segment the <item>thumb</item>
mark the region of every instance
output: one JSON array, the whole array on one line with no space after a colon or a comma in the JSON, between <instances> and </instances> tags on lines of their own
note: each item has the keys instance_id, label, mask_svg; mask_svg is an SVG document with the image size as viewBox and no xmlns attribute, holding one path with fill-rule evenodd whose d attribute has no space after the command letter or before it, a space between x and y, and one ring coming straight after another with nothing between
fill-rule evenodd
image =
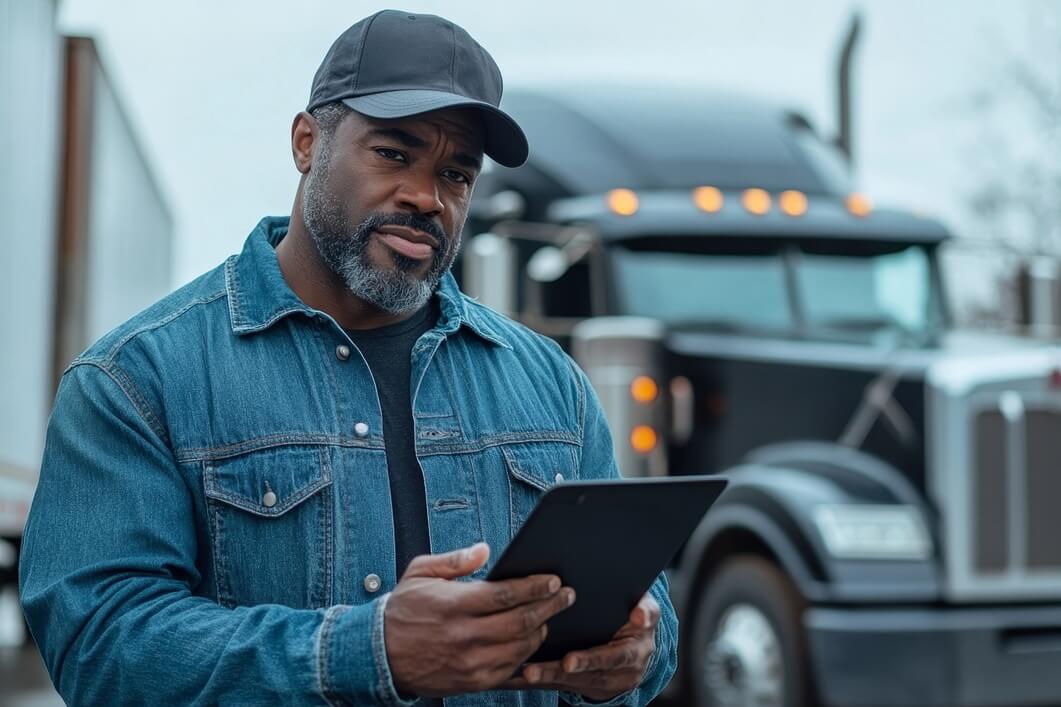
<instances>
[{"instance_id":1,"label":"thumb","mask_svg":"<svg viewBox=\"0 0 1061 707\"><path fill-rule=\"evenodd\" d=\"M484 565L489 557L490 549L486 543L478 543L469 547L442 554L426 555L417 556L411 561L402 578L421 577L448 579L453 579L469 575Z\"/></svg>"}]
</instances>

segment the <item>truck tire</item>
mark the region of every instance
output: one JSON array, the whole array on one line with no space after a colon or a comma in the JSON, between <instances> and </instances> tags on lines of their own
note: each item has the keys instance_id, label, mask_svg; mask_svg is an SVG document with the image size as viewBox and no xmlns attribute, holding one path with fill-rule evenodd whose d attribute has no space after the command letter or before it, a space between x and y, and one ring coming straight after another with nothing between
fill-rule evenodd
<instances>
[{"instance_id":1,"label":"truck tire","mask_svg":"<svg viewBox=\"0 0 1061 707\"><path fill-rule=\"evenodd\" d=\"M758 556L740 555L725 561L707 581L698 604L690 654L689 683L696 707L808 707L815 704L811 694L811 682L801 621L804 602L786 575L771 562Z\"/></svg>"}]
</instances>

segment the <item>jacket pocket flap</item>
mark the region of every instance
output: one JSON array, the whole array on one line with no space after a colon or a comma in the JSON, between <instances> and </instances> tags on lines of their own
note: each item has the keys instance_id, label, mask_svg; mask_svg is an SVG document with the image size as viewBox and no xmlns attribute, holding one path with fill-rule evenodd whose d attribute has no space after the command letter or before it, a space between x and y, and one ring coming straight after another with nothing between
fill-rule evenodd
<instances>
[{"instance_id":1,"label":"jacket pocket flap","mask_svg":"<svg viewBox=\"0 0 1061 707\"><path fill-rule=\"evenodd\" d=\"M271 517L281 516L332 483L330 469L328 448L323 446L280 446L233 457L204 462L204 490L206 496L260 516Z\"/></svg>"},{"instance_id":2,"label":"jacket pocket flap","mask_svg":"<svg viewBox=\"0 0 1061 707\"><path fill-rule=\"evenodd\" d=\"M577 446L568 444L553 442L541 442L510 445L503 445L502 451L509 474L512 478L543 491L564 480L573 480L575 476L577 457Z\"/></svg>"}]
</instances>

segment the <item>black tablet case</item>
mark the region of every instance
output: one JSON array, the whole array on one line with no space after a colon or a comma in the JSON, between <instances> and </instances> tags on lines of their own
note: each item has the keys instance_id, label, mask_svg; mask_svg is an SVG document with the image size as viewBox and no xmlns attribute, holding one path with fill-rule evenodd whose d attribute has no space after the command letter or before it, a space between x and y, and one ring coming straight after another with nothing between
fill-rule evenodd
<instances>
[{"instance_id":1,"label":"black tablet case","mask_svg":"<svg viewBox=\"0 0 1061 707\"><path fill-rule=\"evenodd\" d=\"M608 643L661 571L668 565L725 487L726 481L720 477L687 476L654 478L565 482L552 488L544 495L489 573L487 580L500 580L538 574L556 574L577 592L576 604L550 619L548 638L528 662L559 660L568 652Z\"/></svg>"}]
</instances>

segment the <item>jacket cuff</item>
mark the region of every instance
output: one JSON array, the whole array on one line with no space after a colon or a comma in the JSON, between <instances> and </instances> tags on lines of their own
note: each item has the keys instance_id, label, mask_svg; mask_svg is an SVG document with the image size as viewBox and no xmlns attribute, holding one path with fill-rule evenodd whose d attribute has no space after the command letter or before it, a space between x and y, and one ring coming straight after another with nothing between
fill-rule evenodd
<instances>
[{"instance_id":1,"label":"jacket cuff","mask_svg":"<svg viewBox=\"0 0 1061 707\"><path fill-rule=\"evenodd\" d=\"M318 638L318 660L321 694L327 703L334 706L369 704L380 704L389 707L411 707L417 704L419 698L403 699L395 688L386 653L384 633L384 616L389 593L368 603L355 606L340 605L329 608L325 613Z\"/></svg>"},{"instance_id":2,"label":"jacket cuff","mask_svg":"<svg viewBox=\"0 0 1061 707\"><path fill-rule=\"evenodd\" d=\"M622 693L604 702L599 702L593 701L577 693L563 692L559 693L560 697L571 707L618 707L628 705L638 705L638 692L640 688L635 688L634 690Z\"/></svg>"}]
</instances>

